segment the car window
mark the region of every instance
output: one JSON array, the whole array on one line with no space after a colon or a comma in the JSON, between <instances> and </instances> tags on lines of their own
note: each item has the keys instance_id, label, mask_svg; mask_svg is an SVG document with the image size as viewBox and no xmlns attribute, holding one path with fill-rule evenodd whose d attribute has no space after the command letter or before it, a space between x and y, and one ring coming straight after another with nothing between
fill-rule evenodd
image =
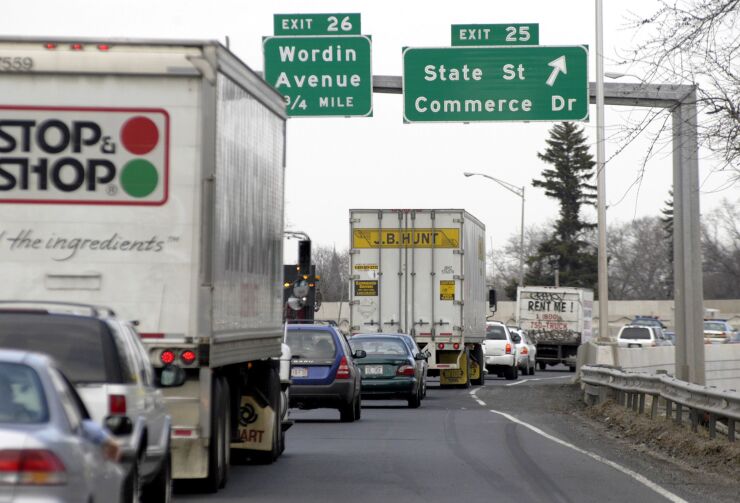
<instances>
[{"instance_id":1,"label":"car window","mask_svg":"<svg viewBox=\"0 0 740 503\"><path fill-rule=\"evenodd\" d=\"M369 338L352 338L351 345L354 350L362 349L369 355L383 355L408 356L410 351L406 343L399 338L376 337Z\"/></svg>"},{"instance_id":2,"label":"car window","mask_svg":"<svg viewBox=\"0 0 740 503\"><path fill-rule=\"evenodd\" d=\"M149 356L140 339L139 335L136 330L130 327L127 327L132 337L131 340L134 347L140 357L141 364L143 369L143 376L145 384L150 387L155 386L154 372Z\"/></svg>"},{"instance_id":3,"label":"car window","mask_svg":"<svg viewBox=\"0 0 740 503\"><path fill-rule=\"evenodd\" d=\"M505 340L507 339L505 327L498 325L489 325L486 329L486 340Z\"/></svg>"},{"instance_id":4,"label":"car window","mask_svg":"<svg viewBox=\"0 0 740 503\"><path fill-rule=\"evenodd\" d=\"M115 334L113 338L117 351L122 374L123 382L130 383L141 382L141 374L142 370L134 353L128 333L123 332L121 328L113 323L110 323L110 328Z\"/></svg>"},{"instance_id":5,"label":"car window","mask_svg":"<svg viewBox=\"0 0 740 503\"><path fill-rule=\"evenodd\" d=\"M67 383L60 373L55 368L50 368L49 373L51 380L59 398L65 414L68 419L70 426L73 431L77 431L84 416L81 412L75 400L69 390Z\"/></svg>"},{"instance_id":6,"label":"car window","mask_svg":"<svg viewBox=\"0 0 740 503\"><path fill-rule=\"evenodd\" d=\"M333 335L329 331L323 330L291 330L289 329L287 333L287 342L294 358L307 359L331 359L335 357L336 353L336 347Z\"/></svg>"},{"instance_id":7,"label":"car window","mask_svg":"<svg viewBox=\"0 0 740 503\"><path fill-rule=\"evenodd\" d=\"M724 323L718 322L704 322L704 330L715 331L725 331L726 327Z\"/></svg>"},{"instance_id":8,"label":"car window","mask_svg":"<svg viewBox=\"0 0 740 503\"><path fill-rule=\"evenodd\" d=\"M647 340L651 339L651 332L649 328L645 327L624 327L618 338L624 339L641 340Z\"/></svg>"},{"instance_id":9,"label":"car window","mask_svg":"<svg viewBox=\"0 0 740 503\"><path fill-rule=\"evenodd\" d=\"M48 412L45 395L40 381L36 372L29 365L4 362L0 362L0 424L7 423L42 423L48 421Z\"/></svg>"},{"instance_id":10,"label":"car window","mask_svg":"<svg viewBox=\"0 0 740 503\"><path fill-rule=\"evenodd\" d=\"M38 314L34 313L0 313L0 347L14 349L43 352L52 357L61 370L75 383L122 383L121 372L111 334L106 325L98 319L79 316Z\"/></svg>"},{"instance_id":11,"label":"car window","mask_svg":"<svg viewBox=\"0 0 740 503\"><path fill-rule=\"evenodd\" d=\"M142 347L136 332L127 325L119 326L115 327L127 349L127 354L131 367L138 379L138 382L145 386L151 386L152 380L147 371L150 366L148 357Z\"/></svg>"}]
</instances>

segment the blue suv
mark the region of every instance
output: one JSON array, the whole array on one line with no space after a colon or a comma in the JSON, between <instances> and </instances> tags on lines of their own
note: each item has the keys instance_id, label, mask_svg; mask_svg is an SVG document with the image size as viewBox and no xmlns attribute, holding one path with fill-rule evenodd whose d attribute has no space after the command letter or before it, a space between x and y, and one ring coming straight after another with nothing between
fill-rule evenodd
<instances>
[{"instance_id":1,"label":"blue suv","mask_svg":"<svg viewBox=\"0 0 740 503\"><path fill-rule=\"evenodd\" d=\"M361 413L360 395L361 389L361 373L354 360L366 356L365 351L359 350L353 354L344 335L333 326L312 324L308 325L288 325L286 342L290 347L292 355L291 374L290 407L297 407L303 409L326 408L337 408L342 422L352 422L360 419Z\"/></svg>"}]
</instances>

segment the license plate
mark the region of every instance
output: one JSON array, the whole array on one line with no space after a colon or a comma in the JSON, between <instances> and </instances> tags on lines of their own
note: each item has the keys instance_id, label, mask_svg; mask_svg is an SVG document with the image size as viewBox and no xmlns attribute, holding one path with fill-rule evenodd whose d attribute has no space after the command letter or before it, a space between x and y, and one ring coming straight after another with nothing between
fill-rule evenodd
<instances>
[{"instance_id":1,"label":"license plate","mask_svg":"<svg viewBox=\"0 0 740 503\"><path fill-rule=\"evenodd\" d=\"M641 348L641 344L628 344L628 348Z\"/></svg>"},{"instance_id":2,"label":"license plate","mask_svg":"<svg viewBox=\"0 0 740 503\"><path fill-rule=\"evenodd\" d=\"M291 369L291 377L307 377L308 375L308 370L307 368L299 367L295 367Z\"/></svg>"},{"instance_id":3,"label":"license plate","mask_svg":"<svg viewBox=\"0 0 740 503\"><path fill-rule=\"evenodd\" d=\"M382 375L383 373L383 366L365 366L364 369L364 373L369 376L372 375Z\"/></svg>"}]
</instances>

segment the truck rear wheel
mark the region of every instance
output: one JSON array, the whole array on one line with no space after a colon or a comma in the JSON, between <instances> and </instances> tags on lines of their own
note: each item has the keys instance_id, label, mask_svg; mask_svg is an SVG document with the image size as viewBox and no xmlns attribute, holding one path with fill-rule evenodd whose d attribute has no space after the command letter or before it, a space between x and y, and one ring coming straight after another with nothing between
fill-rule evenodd
<instances>
[{"instance_id":1,"label":"truck rear wheel","mask_svg":"<svg viewBox=\"0 0 740 503\"><path fill-rule=\"evenodd\" d=\"M472 351L471 358L478 364L479 370L479 377L475 379L471 379L471 383L476 386L485 385L485 377L483 369L485 368L485 364L483 354L483 348L479 345L475 345ZM470 365L469 368L470 371Z\"/></svg>"},{"instance_id":2,"label":"truck rear wheel","mask_svg":"<svg viewBox=\"0 0 740 503\"><path fill-rule=\"evenodd\" d=\"M207 492L214 493L221 487L225 477L225 470L226 458L225 451L228 446L226 439L228 434L225 430L225 417L228 413L224 409L223 388L221 379L215 376L212 378L212 394L213 406L211 410L211 433L208 451L209 455L208 466L208 475L205 481L204 487Z\"/></svg>"}]
</instances>

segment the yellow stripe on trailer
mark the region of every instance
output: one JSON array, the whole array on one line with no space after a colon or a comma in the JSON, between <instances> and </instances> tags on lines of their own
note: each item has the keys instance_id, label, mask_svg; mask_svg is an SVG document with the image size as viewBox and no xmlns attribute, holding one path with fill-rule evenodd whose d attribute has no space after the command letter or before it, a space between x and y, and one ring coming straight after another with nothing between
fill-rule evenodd
<instances>
[{"instance_id":1,"label":"yellow stripe on trailer","mask_svg":"<svg viewBox=\"0 0 740 503\"><path fill-rule=\"evenodd\" d=\"M358 228L353 230L352 248L443 248L456 249L460 247L460 228L441 228L433 229L429 228L411 229L397 229Z\"/></svg>"}]
</instances>

